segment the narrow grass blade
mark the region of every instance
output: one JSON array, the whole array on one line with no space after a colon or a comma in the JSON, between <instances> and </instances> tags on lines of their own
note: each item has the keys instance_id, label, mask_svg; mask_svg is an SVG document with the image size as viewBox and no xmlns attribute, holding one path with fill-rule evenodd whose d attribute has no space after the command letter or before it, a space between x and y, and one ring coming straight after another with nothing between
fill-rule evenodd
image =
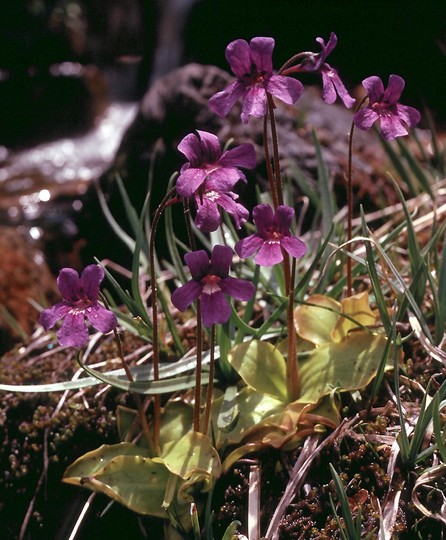
<instances>
[{"instance_id":1,"label":"narrow grass blade","mask_svg":"<svg viewBox=\"0 0 446 540\"><path fill-rule=\"evenodd\" d=\"M306 196L314 206L320 215L321 207L321 200L319 195L316 190L311 187L308 179L298 166L292 166L291 170L292 178L295 182L300 191Z\"/></svg>"},{"instance_id":2,"label":"narrow grass blade","mask_svg":"<svg viewBox=\"0 0 446 540\"><path fill-rule=\"evenodd\" d=\"M195 387L195 374L193 374L155 381L137 381L131 382L127 380L113 376L107 375L91 368L78 359L79 365L91 376L102 382L124 391L141 394L148 395L171 393ZM207 373L203 372L202 377L202 384L206 384L210 381Z\"/></svg>"},{"instance_id":3,"label":"narrow grass blade","mask_svg":"<svg viewBox=\"0 0 446 540\"><path fill-rule=\"evenodd\" d=\"M128 235L122 228L115 219L112 214L107 204L105 196L99 183L96 183L95 185L98 198L102 211L106 219L113 231L116 235L128 248L132 253L135 246L135 240Z\"/></svg>"},{"instance_id":4,"label":"narrow grass blade","mask_svg":"<svg viewBox=\"0 0 446 540\"><path fill-rule=\"evenodd\" d=\"M422 168L418 160L414 156L408 147L406 142L398 137L397 142L402 154L406 160L414 176L418 181L423 191L427 192L433 200L434 196L431 185L433 183L433 179L428 177L428 176Z\"/></svg>"},{"instance_id":5,"label":"narrow grass blade","mask_svg":"<svg viewBox=\"0 0 446 540\"><path fill-rule=\"evenodd\" d=\"M439 299L438 306L439 304L438 313L436 314L435 327L435 337L434 342L437 346L443 337L445 331L446 317L446 242L446 235L443 242L443 246L441 260L438 277L438 288L436 291L436 295Z\"/></svg>"},{"instance_id":6,"label":"narrow grass blade","mask_svg":"<svg viewBox=\"0 0 446 540\"><path fill-rule=\"evenodd\" d=\"M351 509L347 497L344 486L337 472L331 463L329 463L330 471L335 484L336 490L339 500L345 525L346 531L346 536L349 540L353 540L357 538L356 532L356 528L351 511Z\"/></svg>"},{"instance_id":7,"label":"narrow grass blade","mask_svg":"<svg viewBox=\"0 0 446 540\"><path fill-rule=\"evenodd\" d=\"M231 315L234 314L239 324L242 323L238 328L237 335L234 344L237 344L242 342L246 334L252 334L252 327L248 324L251 319L256 298L256 294L254 294L250 300L246 304L242 320L238 316L232 304L231 305ZM254 275L252 279L256 292L258 287L260 275L260 266L256 264L255 268Z\"/></svg>"},{"instance_id":8,"label":"narrow grass blade","mask_svg":"<svg viewBox=\"0 0 446 540\"><path fill-rule=\"evenodd\" d=\"M446 447L443 434L441 430L440 413L441 406L438 393L434 397L432 405L433 407L433 427L435 438L437 448L441 456L443 463L446 463ZM444 401L443 404L444 407Z\"/></svg>"},{"instance_id":9,"label":"narrow grass blade","mask_svg":"<svg viewBox=\"0 0 446 540\"><path fill-rule=\"evenodd\" d=\"M187 281L182 258L179 252L178 245L181 245L175 235L173 223L173 210L171 206L167 206L164 211L166 240L172 263L174 267L176 276L178 277L183 284ZM185 251L187 251L187 247L184 245Z\"/></svg>"},{"instance_id":10,"label":"narrow grass blade","mask_svg":"<svg viewBox=\"0 0 446 540\"><path fill-rule=\"evenodd\" d=\"M127 308L132 315L136 317L141 317L141 318L150 330L152 327L152 323L148 317L145 308L142 314L137 302L129 295L129 293L124 291L116 280L106 267L102 265L98 259L95 259L97 263L101 265L106 275L112 286L114 291L122 302Z\"/></svg>"},{"instance_id":11,"label":"narrow grass blade","mask_svg":"<svg viewBox=\"0 0 446 540\"><path fill-rule=\"evenodd\" d=\"M395 190L400 200L406 220L407 232L407 246L411 268L411 272L415 285L413 288L413 294L416 301L421 302L424 296L425 290L426 279L419 279L415 282L414 276L420 266L423 262L423 260L411 217L402 193L396 181L392 178Z\"/></svg>"},{"instance_id":12,"label":"narrow grass blade","mask_svg":"<svg viewBox=\"0 0 446 540\"><path fill-rule=\"evenodd\" d=\"M330 229L326 235L324 240L318 250L310 266L307 270L303 276L297 283L295 287L295 299L303 299L304 295L307 294L308 288L310 283L313 278L314 273L317 267L322 261L323 256L332 237L334 230L334 225L332 222Z\"/></svg>"},{"instance_id":13,"label":"narrow grass blade","mask_svg":"<svg viewBox=\"0 0 446 540\"><path fill-rule=\"evenodd\" d=\"M411 174L407 171L401 159L401 157L395 150L391 143L380 136L380 140L398 175L399 175L402 181L406 184L409 189L409 194L413 197L417 196L420 192L419 188L414 181Z\"/></svg>"},{"instance_id":14,"label":"narrow grass blade","mask_svg":"<svg viewBox=\"0 0 446 540\"><path fill-rule=\"evenodd\" d=\"M386 299L385 299L383 291L378 275L372 246L369 242L365 242L367 268L371 283L373 292L375 297L375 301L379 311L381 320L385 329L387 337L391 332L391 322L387 307ZM365 217L362 207L361 209L362 232L363 236L368 237L368 229L365 221Z\"/></svg>"},{"instance_id":15,"label":"narrow grass blade","mask_svg":"<svg viewBox=\"0 0 446 540\"><path fill-rule=\"evenodd\" d=\"M233 540L239 536L237 534L236 536L237 528L241 526L241 522L237 521L233 521L228 527L225 532L222 538L222 540Z\"/></svg>"},{"instance_id":16,"label":"narrow grass blade","mask_svg":"<svg viewBox=\"0 0 446 540\"><path fill-rule=\"evenodd\" d=\"M22 342L27 343L29 336L17 319L3 304L0 304L0 314L3 319L20 338Z\"/></svg>"},{"instance_id":17,"label":"narrow grass blade","mask_svg":"<svg viewBox=\"0 0 446 540\"><path fill-rule=\"evenodd\" d=\"M446 154L445 150L442 146L442 143L438 140L436 128L432 115L427 107L424 112L431 135L432 146L433 150L433 166L438 172L440 176L446 176Z\"/></svg>"},{"instance_id":18,"label":"narrow grass blade","mask_svg":"<svg viewBox=\"0 0 446 540\"><path fill-rule=\"evenodd\" d=\"M433 341L429 328L425 319L421 312L420 308L406 284L404 278L400 274L385 251L377 241L375 245L383 259L394 276L396 281L392 285L399 294L404 293L422 328L424 333L429 339L431 341Z\"/></svg>"},{"instance_id":19,"label":"narrow grass blade","mask_svg":"<svg viewBox=\"0 0 446 540\"><path fill-rule=\"evenodd\" d=\"M137 231L139 226L139 222L138 215L134 207L131 202L121 177L117 172L115 178L123 203L124 209L128 220L132 229L134 235L136 236Z\"/></svg>"},{"instance_id":20,"label":"narrow grass blade","mask_svg":"<svg viewBox=\"0 0 446 540\"><path fill-rule=\"evenodd\" d=\"M333 189L330 183L328 169L324 160L320 143L315 130L312 131L312 136L315 147L317 164L318 178L318 184L320 193L322 220L322 227L323 235L327 236L333 224L333 220L335 212L334 207Z\"/></svg>"}]
</instances>

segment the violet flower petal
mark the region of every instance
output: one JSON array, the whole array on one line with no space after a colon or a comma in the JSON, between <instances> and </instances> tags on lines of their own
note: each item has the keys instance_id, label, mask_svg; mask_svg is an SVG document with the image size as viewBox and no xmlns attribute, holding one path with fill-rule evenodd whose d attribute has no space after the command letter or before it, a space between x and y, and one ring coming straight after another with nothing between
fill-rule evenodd
<instances>
[{"instance_id":1,"label":"violet flower petal","mask_svg":"<svg viewBox=\"0 0 446 540\"><path fill-rule=\"evenodd\" d=\"M369 101L373 103L381 100L383 96L384 92L384 87L382 82L380 78L376 76L372 76L363 80L362 83L366 91L369 98Z\"/></svg>"},{"instance_id":2,"label":"violet flower petal","mask_svg":"<svg viewBox=\"0 0 446 540\"><path fill-rule=\"evenodd\" d=\"M249 119L249 116L261 117L265 116L267 109L267 101L266 92L263 87L255 86L251 86L246 89L243 96L241 117L242 123L248 123Z\"/></svg>"},{"instance_id":3,"label":"violet flower petal","mask_svg":"<svg viewBox=\"0 0 446 540\"><path fill-rule=\"evenodd\" d=\"M60 345L64 346L83 347L88 341L88 332L85 324L84 313L82 312L76 312L70 311L65 317L61 327L57 335Z\"/></svg>"},{"instance_id":4,"label":"violet flower petal","mask_svg":"<svg viewBox=\"0 0 446 540\"><path fill-rule=\"evenodd\" d=\"M286 236L282 238L281 243L282 246L292 257L299 258L303 256L306 253L307 249L306 245L299 239L293 236Z\"/></svg>"},{"instance_id":5,"label":"violet flower petal","mask_svg":"<svg viewBox=\"0 0 446 540\"><path fill-rule=\"evenodd\" d=\"M293 219L295 214L295 212L293 208L289 206L285 205L279 205L276 210L274 220L277 225L278 230L283 234L288 233Z\"/></svg>"},{"instance_id":6,"label":"violet flower petal","mask_svg":"<svg viewBox=\"0 0 446 540\"><path fill-rule=\"evenodd\" d=\"M407 129L403 125L401 121L397 115L389 114L380 114L380 130L383 138L387 140L391 140L397 137L407 135L408 133Z\"/></svg>"},{"instance_id":7,"label":"violet flower petal","mask_svg":"<svg viewBox=\"0 0 446 540\"><path fill-rule=\"evenodd\" d=\"M303 93L304 88L301 82L297 80L287 76L274 75L266 82L265 87L268 92L288 104L292 104L296 102Z\"/></svg>"},{"instance_id":8,"label":"violet flower petal","mask_svg":"<svg viewBox=\"0 0 446 540\"><path fill-rule=\"evenodd\" d=\"M258 73L264 75L271 74L273 69L272 60L272 54L275 44L275 39L268 37L255 37L250 42L250 57L252 62L255 66Z\"/></svg>"},{"instance_id":9,"label":"violet flower petal","mask_svg":"<svg viewBox=\"0 0 446 540\"><path fill-rule=\"evenodd\" d=\"M80 283L82 291L87 297L90 301L96 301L98 297L100 288L100 284L104 278L105 274L103 268L95 264L91 264L84 268L80 278Z\"/></svg>"},{"instance_id":10,"label":"violet flower petal","mask_svg":"<svg viewBox=\"0 0 446 540\"><path fill-rule=\"evenodd\" d=\"M246 301L250 299L254 294L256 290L254 284L246 280L235 278L228 276L219 283L220 287L223 292L228 295L238 300Z\"/></svg>"},{"instance_id":11,"label":"violet flower petal","mask_svg":"<svg viewBox=\"0 0 446 540\"><path fill-rule=\"evenodd\" d=\"M190 270L193 279L200 280L203 276L207 274L209 269L209 256L205 250L197 250L185 254L184 259L186 263Z\"/></svg>"},{"instance_id":12,"label":"violet flower petal","mask_svg":"<svg viewBox=\"0 0 446 540\"><path fill-rule=\"evenodd\" d=\"M39 318L40 323L46 331L52 328L57 322L68 314L72 308L70 305L63 301L42 311Z\"/></svg>"},{"instance_id":13,"label":"violet flower petal","mask_svg":"<svg viewBox=\"0 0 446 540\"><path fill-rule=\"evenodd\" d=\"M246 178L244 174L238 169L234 168L225 167L223 168L218 168L211 172L208 176L205 188L206 191L213 191L224 192L231 191L237 183L241 180L246 182Z\"/></svg>"},{"instance_id":14,"label":"violet flower petal","mask_svg":"<svg viewBox=\"0 0 446 540\"><path fill-rule=\"evenodd\" d=\"M250 143L244 143L242 144L223 153L223 154L219 161L220 165L226 168L229 167L241 167L249 169L253 169L256 164L256 155L254 146Z\"/></svg>"},{"instance_id":15,"label":"violet flower petal","mask_svg":"<svg viewBox=\"0 0 446 540\"><path fill-rule=\"evenodd\" d=\"M259 250L262 245L264 241L262 237L257 234L253 234L249 236L238 241L235 246L235 251L239 257L245 259L249 257Z\"/></svg>"},{"instance_id":16,"label":"violet flower petal","mask_svg":"<svg viewBox=\"0 0 446 540\"><path fill-rule=\"evenodd\" d=\"M195 197L197 208L197 212L195 218L195 224L197 228L203 232L208 233L212 232L218 229L221 221L221 218L217 203L214 199L203 196L201 202L199 196Z\"/></svg>"},{"instance_id":17,"label":"violet flower petal","mask_svg":"<svg viewBox=\"0 0 446 540\"><path fill-rule=\"evenodd\" d=\"M336 94L340 97L346 107L351 108L354 104L356 100L351 97L344 85L337 72L327 64L326 65L327 69L322 70L321 72L323 84L323 88L322 97L324 102L331 104L335 102L336 98Z\"/></svg>"},{"instance_id":18,"label":"violet flower petal","mask_svg":"<svg viewBox=\"0 0 446 540\"><path fill-rule=\"evenodd\" d=\"M322 50L320 54L320 56L323 63L328 56L329 56L336 46L337 44L337 35L333 32L331 32L331 33L328 41L326 45L324 39L320 37L316 38L316 42L318 42L321 46Z\"/></svg>"},{"instance_id":19,"label":"violet flower petal","mask_svg":"<svg viewBox=\"0 0 446 540\"><path fill-rule=\"evenodd\" d=\"M208 104L210 108L214 113L223 118L227 116L229 112L238 100L245 93L245 86L238 80L232 83L225 89L217 93L210 98Z\"/></svg>"},{"instance_id":20,"label":"violet flower petal","mask_svg":"<svg viewBox=\"0 0 446 540\"><path fill-rule=\"evenodd\" d=\"M196 130L199 136L199 140L201 152L201 159L202 163L208 163L210 164L218 162L221 157L221 149L220 142L217 136L211 133L200 130Z\"/></svg>"},{"instance_id":21,"label":"violet flower petal","mask_svg":"<svg viewBox=\"0 0 446 540\"><path fill-rule=\"evenodd\" d=\"M397 113L401 120L407 124L411 128L415 127L419 122L421 118L421 115L419 111L413 107L399 104L396 104Z\"/></svg>"},{"instance_id":22,"label":"violet flower petal","mask_svg":"<svg viewBox=\"0 0 446 540\"><path fill-rule=\"evenodd\" d=\"M249 217L249 211L241 204L234 201L239 197L237 195L231 192L226 193L219 193L214 199L216 203L224 209L227 213L231 214L235 222L236 229L240 229L241 225L246 222Z\"/></svg>"},{"instance_id":23,"label":"violet flower petal","mask_svg":"<svg viewBox=\"0 0 446 540\"><path fill-rule=\"evenodd\" d=\"M211 294L201 294L201 311L203 324L209 327L215 324L223 324L229 320L231 311L230 306L222 291L217 291Z\"/></svg>"},{"instance_id":24,"label":"violet flower petal","mask_svg":"<svg viewBox=\"0 0 446 540\"><path fill-rule=\"evenodd\" d=\"M324 102L328 104L332 104L336 101L337 95L333 82L332 77L332 73L329 71L321 71L323 88L322 93L322 98Z\"/></svg>"},{"instance_id":25,"label":"violet flower petal","mask_svg":"<svg viewBox=\"0 0 446 540\"><path fill-rule=\"evenodd\" d=\"M254 208L252 213L254 222L260 235L267 233L268 228L272 226L274 221L274 214L273 210L270 205L266 204L260 204L255 207Z\"/></svg>"},{"instance_id":26,"label":"violet flower petal","mask_svg":"<svg viewBox=\"0 0 446 540\"><path fill-rule=\"evenodd\" d=\"M80 293L81 285L78 273L74 269L70 268L62 268L59 273L57 280L57 284L60 291L64 299L70 302L74 302L80 299Z\"/></svg>"},{"instance_id":27,"label":"violet flower petal","mask_svg":"<svg viewBox=\"0 0 446 540\"><path fill-rule=\"evenodd\" d=\"M200 141L195 133L190 133L183 138L178 145L178 149L187 159L190 163L192 167L199 166L201 165L202 157L202 153Z\"/></svg>"},{"instance_id":28,"label":"violet flower petal","mask_svg":"<svg viewBox=\"0 0 446 540\"><path fill-rule=\"evenodd\" d=\"M255 263L262 266L272 266L283 261L283 255L280 244L279 242L263 242L263 243L254 259Z\"/></svg>"},{"instance_id":29,"label":"violet flower petal","mask_svg":"<svg viewBox=\"0 0 446 540\"><path fill-rule=\"evenodd\" d=\"M231 248L227 246L221 245L215 245L212 251L210 263L210 271L209 273L217 275L222 278L227 277L229 273L229 269L231 265L233 256L233 252Z\"/></svg>"},{"instance_id":30,"label":"violet flower petal","mask_svg":"<svg viewBox=\"0 0 446 540\"><path fill-rule=\"evenodd\" d=\"M96 304L85 310L85 315L95 329L104 334L108 333L118 326L118 322L115 314L98 303Z\"/></svg>"},{"instance_id":31,"label":"violet flower petal","mask_svg":"<svg viewBox=\"0 0 446 540\"><path fill-rule=\"evenodd\" d=\"M203 169L190 167L183 170L177 180L176 184L176 188L177 194L183 197L191 197L195 192L203 183L207 176L207 172Z\"/></svg>"},{"instance_id":32,"label":"violet flower petal","mask_svg":"<svg viewBox=\"0 0 446 540\"><path fill-rule=\"evenodd\" d=\"M373 110L369 108L365 108L356 112L353 119L355 126L362 130L366 130L370 129L373 124L379 117L378 113Z\"/></svg>"},{"instance_id":33,"label":"violet flower petal","mask_svg":"<svg viewBox=\"0 0 446 540\"><path fill-rule=\"evenodd\" d=\"M401 96L402 93L405 86L405 82L403 78L395 74L390 74L388 85L380 101L382 101L391 104L396 104Z\"/></svg>"},{"instance_id":34,"label":"violet flower petal","mask_svg":"<svg viewBox=\"0 0 446 540\"><path fill-rule=\"evenodd\" d=\"M237 39L228 44L225 53L226 58L233 72L237 78L242 79L244 75L251 73L251 53L249 44L243 39Z\"/></svg>"},{"instance_id":35,"label":"violet flower petal","mask_svg":"<svg viewBox=\"0 0 446 540\"><path fill-rule=\"evenodd\" d=\"M174 306L180 311L185 311L187 307L193 303L200 295L202 291L202 287L201 284L194 280L192 280L173 291L171 296L171 300Z\"/></svg>"}]
</instances>

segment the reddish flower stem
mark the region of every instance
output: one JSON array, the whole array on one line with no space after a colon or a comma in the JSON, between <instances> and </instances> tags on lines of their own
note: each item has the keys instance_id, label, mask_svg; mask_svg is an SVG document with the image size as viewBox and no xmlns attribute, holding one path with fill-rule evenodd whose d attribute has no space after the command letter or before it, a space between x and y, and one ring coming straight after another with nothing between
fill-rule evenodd
<instances>
[{"instance_id":1,"label":"reddish flower stem","mask_svg":"<svg viewBox=\"0 0 446 540\"><path fill-rule=\"evenodd\" d=\"M296 400L299 395L299 382L296 349L296 338L293 313L294 309L294 287L295 265L295 260L293 257L292 269L290 272L290 258L287 252L283 250L283 265L285 284L285 293L288 298L287 315L288 346L287 363L287 372L286 377L288 394L290 401ZM268 92L267 94L268 115L270 123L273 151L274 175L273 174L276 197L275 202L275 209L284 202L283 197L283 187L280 169L279 147L274 110L275 106L273 98ZM269 155L266 153L266 161L270 162Z\"/></svg>"},{"instance_id":2,"label":"reddish flower stem","mask_svg":"<svg viewBox=\"0 0 446 540\"><path fill-rule=\"evenodd\" d=\"M352 225L353 217L353 195L352 172L353 139L354 129L355 125L352 120L349 136L348 164L347 175L347 252L348 252L346 265L347 283L347 295L349 296L353 294L352 274L352 259L349 254L352 252L351 243L353 235L353 229ZM359 110L368 98L366 95L360 102L356 108L355 113Z\"/></svg>"},{"instance_id":3,"label":"reddish flower stem","mask_svg":"<svg viewBox=\"0 0 446 540\"><path fill-rule=\"evenodd\" d=\"M202 363L203 335L202 337L201 305L200 298L196 300L197 313L196 340L197 350L197 358L195 374L194 404L193 430L196 432L200 431L201 396L201 385Z\"/></svg>"},{"instance_id":4,"label":"reddish flower stem","mask_svg":"<svg viewBox=\"0 0 446 540\"><path fill-rule=\"evenodd\" d=\"M159 381L159 358L158 325L157 287L157 283L155 271L155 240L158 223L163 211L176 191L175 186L167 193L156 210L153 218L149 241L150 278L152 291L152 314L153 336L152 340L153 360L153 375L154 381ZM160 451L159 440L161 409L161 402L160 395L154 395L153 433L155 451L158 455Z\"/></svg>"},{"instance_id":5,"label":"reddish flower stem","mask_svg":"<svg viewBox=\"0 0 446 540\"><path fill-rule=\"evenodd\" d=\"M294 401L298 399L300 390L296 345L296 332L294 326L294 285L295 279L296 259L292 257L291 267L290 288L288 292L287 321L288 340L287 363L287 387L289 400Z\"/></svg>"},{"instance_id":6,"label":"reddish flower stem","mask_svg":"<svg viewBox=\"0 0 446 540\"><path fill-rule=\"evenodd\" d=\"M199 433L200 429L201 397L201 384L202 364L203 342L203 338L201 314L201 303L199 297L196 302L197 312L196 342L197 354L197 360L195 374L194 405L193 430ZM184 207L185 220L189 243L192 250L196 250L196 244L192 229L190 218L190 210L189 199L185 199L183 203Z\"/></svg>"},{"instance_id":7,"label":"reddish flower stem","mask_svg":"<svg viewBox=\"0 0 446 540\"><path fill-rule=\"evenodd\" d=\"M268 133L267 131L268 115L265 115L264 119L263 134L263 141L265 157L265 161L270 189L273 204L275 210L278 205L278 199L275 179L268 147Z\"/></svg>"},{"instance_id":8,"label":"reddish flower stem","mask_svg":"<svg viewBox=\"0 0 446 540\"><path fill-rule=\"evenodd\" d=\"M272 95L267 92L267 96L268 110L270 122L273 150L274 175L276 188L277 197L277 201L278 205L283 205L283 188L280 169L279 150L277 133L275 117L274 111L275 107L274 101Z\"/></svg>"},{"instance_id":9,"label":"reddish flower stem","mask_svg":"<svg viewBox=\"0 0 446 540\"><path fill-rule=\"evenodd\" d=\"M277 74L286 76L290 73L301 72L301 64L294 66L292 65L298 60L307 58L316 54L310 51L306 51L297 54L288 59L282 66L279 70Z\"/></svg>"},{"instance_id":10,"label":"reddish flower stem","mask_svg":"<svg viewBox=\"0 0 446 540\"><path fill-rule=\"evenodd\" d=\"M207 390L206 402L205 409L204 417L202 427L202 434L207 434L209 428L209 424L211 412L213 392L213 386L215 363L215 350L214 352L215 344L215 324L211 326L210 347L210 357L209 380Z\"/></svg>"}]
</instances>

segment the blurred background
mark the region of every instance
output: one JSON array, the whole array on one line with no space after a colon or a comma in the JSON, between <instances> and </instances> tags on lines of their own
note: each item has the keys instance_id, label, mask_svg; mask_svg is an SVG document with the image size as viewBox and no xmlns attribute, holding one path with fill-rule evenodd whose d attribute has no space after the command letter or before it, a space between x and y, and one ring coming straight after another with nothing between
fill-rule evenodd
<instances>
[{"instance_id":1,"label":"blurred background","mask_svg":"<svg viewBox=\"0 0 446 540\"><path fill-rule=\"evenodd\" d=\"M405 101L419 107L428 105L439 122L446 120L446 100L443 95L446 78L446 2L439 0L388 1L384 0L366 1L286 0L83 0L1 0L0 51L0 143L6 147L21 147L40 140L79 132L90 127L95 114L100 113L105 104L102 100L136 100L143 95L151 81L179 65L189 62L211 63L227 69L224 53L227 42L240 37L247 39L257 35L273 36L276 40L275 59L279 64L293 53L303 50L318 50L314 39L319 36L326 38L335 30L340 41L331 59L351 89L372 73L386 79L390 73L398 73L406 79Z\"/></svg>"}]
</instances>

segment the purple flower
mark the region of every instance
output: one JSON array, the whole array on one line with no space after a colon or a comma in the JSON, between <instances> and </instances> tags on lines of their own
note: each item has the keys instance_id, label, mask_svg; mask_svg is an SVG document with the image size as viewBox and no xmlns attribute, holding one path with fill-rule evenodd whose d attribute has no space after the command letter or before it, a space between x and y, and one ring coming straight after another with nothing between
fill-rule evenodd
<instances>
[{"instance_id":1,"label":"purple flower","mask_svg":"<svg viewBox=\"0 0 446 540\"><path fill-rule=\"evenodd\" d=\"M337 38L336 34L332 32L327 44L320 36L315 40L320 44L322 49L320 53L316 54L309 54L299 67L302 71L311 72L319 71L322 76L323 87L322 98L326 103L331 104L336 101L336 94L340 97L346 107L351 108L355 102L355 99L351 97L341 80L336 70L324 61L333 50L337 43ZM285 73L289 72L293 72L293 67L289 70L285 70Z\"/></svg>"},{"instance_id":2,"label":"purple flower","mask_svg":"<svg viewBox=\"0 0 446 540\"><path fill-rule=\"evenodd\" d=\"M249 218L249 211L241 204L236 202L238 195L230 191L223 192L216 188L214 182L210 181L206 181L199 193L195 195L195 199L197 206L197 213L195 219L195 223L198 229L206 233L212 232L218 229L221 221L220 211L219 207L233 216L237 228L240 228L243 223Z\"/></svg>"},{"instance_id":3,"label":"purple flower","mask_svg":"<svg viewBox=\"0 0 446 540\"><path fill-rule=\"evenodd\" d=\"M254 168L256 163L255 149L252 144L246 143L222 153L218 137L208 132L197 130L197 134L193 133L186 135L178 145L178 150L184 154L189 161L182 166L176 186L177 192L182 197L192 197L207 179L212 181L219 191L224 192L230 191L240 179L246 182L245 174L238 167L250 169Z\"/></svg>"},{"instance_id":4,"label":"purple flower","mask_svg":"<svg viewBox=\"0 0 446 540\"><path fill-rule=\"evenodd\" d=\"M237 167L254 168L256 161L255 150L253 145L246 143L222 153L218 138L213 134L202 131L197 131L198 135L194 133L187 135L180 143L178 148L189 161L181 169L176 188L179 195L185 197L194 197L197 206L196 225L202 232L211 232L216 230L220 224L220 208L233 215L237 228L248 219L249 212L239 203L235 202L239 196L231 191L239 180L246 181L245 174Z\"/></svg>"},{"instance_id":5,"label":"purple flower","mask_svg":"<svg viewBox=\"0 0 446 540\"><path fill-rule=\"evenodd\" d=\"M295 213L293 208L285 205L279 205L274 215L272 208L267 204L260 204L253 209L253 219L257 227L258 232L238 241L235 248L236 253L242 258L246 258L257 252L254 259L255 263L264 266L272 266L282 261L283 257L282 248L286 251L293 257L298 258L304 255L306 251L306 246L302 241L291 235L290 230L291 223Z\"/></svg>"},{"instance_id":6,"label":"purple flower","mask_svg":"<svg viewBox=\"0 0 446 540\"><path fill-rule=\"evenodd\" d=\"M420 120L421 116L418 110L412 107L399 104L398 101L405 86L405 82L403 78L392 73L389 78L388 86L385 90L380 78L376 76L367 77L362 83L367 92L368 100L368 106L358 111L354 116L354 124L360 129L367 130L373 125L376 120L380 119L380 129L384 139L393 139L400 136L406 135L408 132L405 126L412 128L416 126Z\"/></svg>"},{"instance_id":7,"label":"purple flower","mask_svg":"<svg viewBox=\"0 0 446 540\"><path fill-rule=\"evenodd\" d=\"M102 268L94 264L88 266L84 269L80 278L78 274L73 268L62 268L56 281L64 300L43 311L40 316L40 323L47 331L53 327L59 319L64 319L61 327L57 335L59 343L63 346L83 347L88 341L88 333L85 322L85 316L97 331L107 334L117 326L117 320L115 314L108 310L98 303L99 286L104 277L104 272Z\"/></svg>"},{"instance_id":8,"label":"purple flower","mask_svg":"<svg viewBox=\"0 0 446 540\"><path fill-rule=\"evenodd\" d=\"M229 276L229 269L232 261L233 251L227 246L216 245L213 249L210 261L208 254L203 249L185 254L185 261L191 271L192 279L172 293L172 302L177 309L184 311L191 303L200 297L203 325L210 326L217 323L223 324L229 319L231 310L225 295L231 296L238 300L248 301L255 293L255 286L248 281L235 278Z\"/></svg>"},{"instance_id":9,"label":"purple flower","mask_svg":"<svg viewBox=\"0 0 446 540\"><path fill-rule=\"evenodd\" d=\"M225 117L238 99L242 97L242 108L241 119L243 123L247 123L250 115L258 117L265 116L267 108L267 92L289 104L296 102L303 92L303 85L298 81L286 76L273 74L272 61L272 53L275 43L274 38L264 37L256 37L251 40L249 44L244 39L238 39L230 43L226 49L226 58L237 80L225 89L211 97L209 104L211 110L221 117Z\"/></svg>"}]
</instances>

